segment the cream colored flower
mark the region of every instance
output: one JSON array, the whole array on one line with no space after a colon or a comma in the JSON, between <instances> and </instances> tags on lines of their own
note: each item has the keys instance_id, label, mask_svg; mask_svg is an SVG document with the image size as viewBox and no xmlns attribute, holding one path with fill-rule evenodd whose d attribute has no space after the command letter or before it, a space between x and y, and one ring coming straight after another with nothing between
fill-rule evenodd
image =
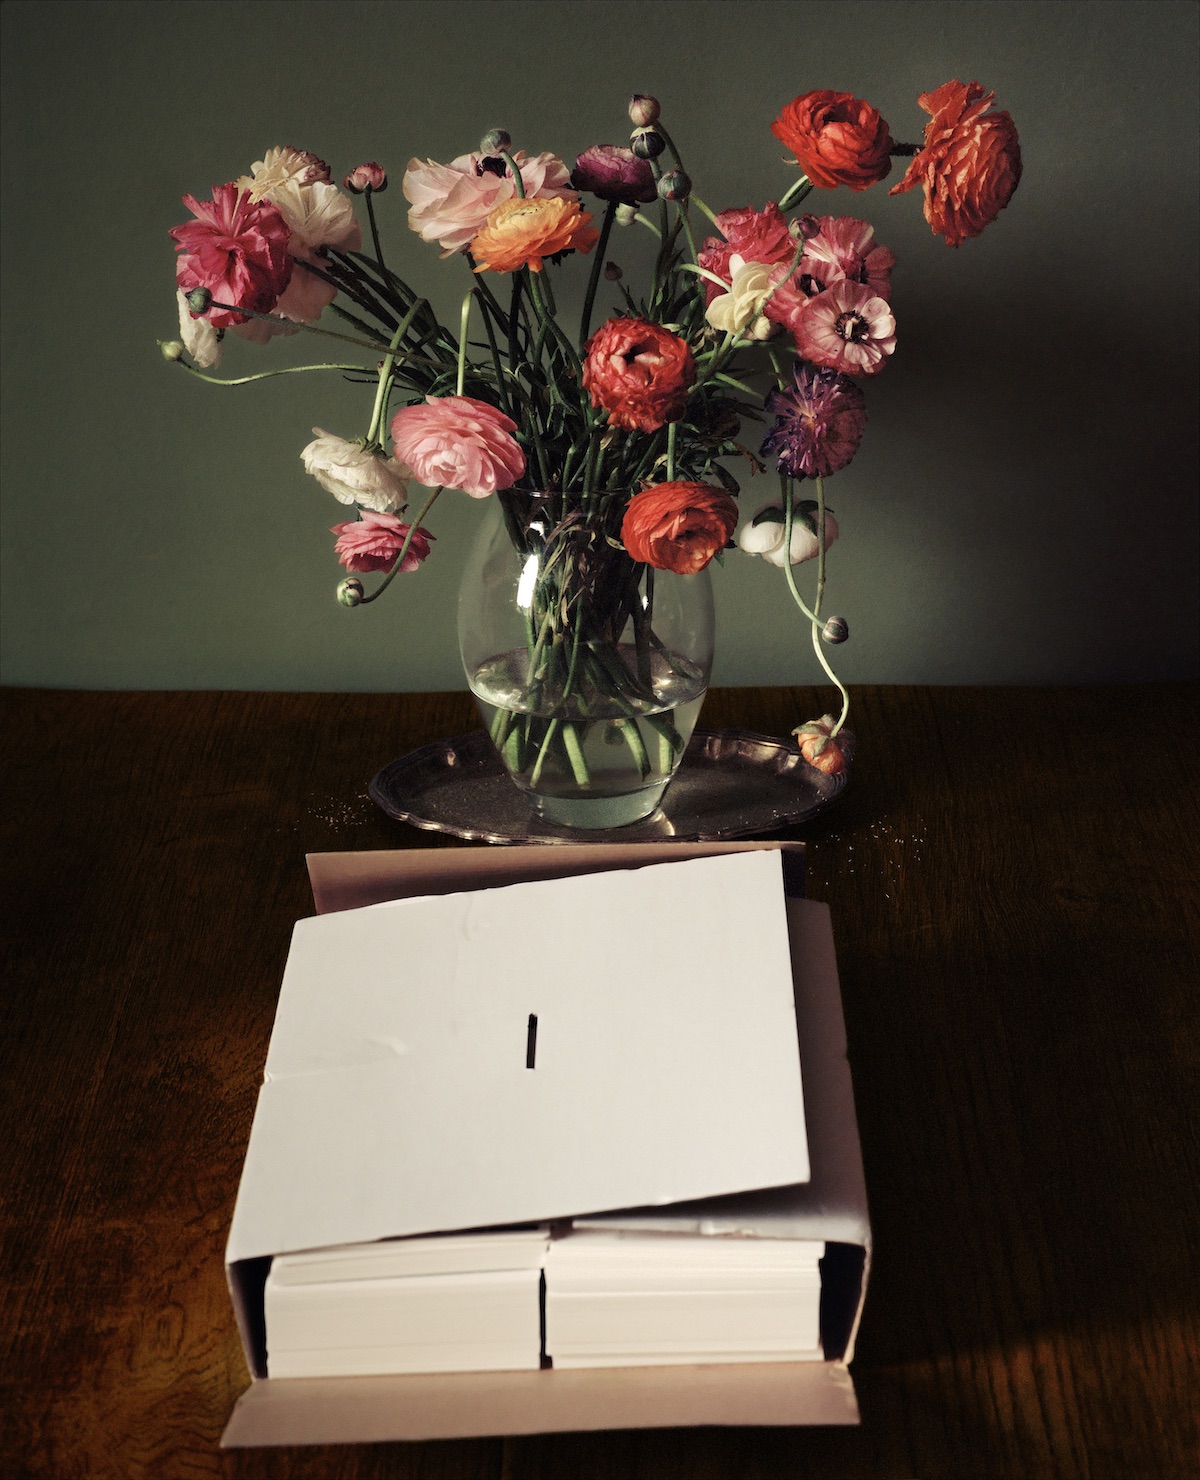
<instances>
[{"instance_id":1,"label":"cream colored flower","mask_svg":"<svg viewBox=\"0 0 1200 1480\"><path fill-rule=\"evenodd\" d=\"M356 504L379 513L388 513L404 508L407 497L407 481L411 474L407 467L377 451L369 451L359 444L313 428L316 439L305 448L301 455L305 468L322 486L343 504Z\"/></svg>"},{"instance_id":2,"label":"cream colored flower","mask_svg":"<svg viewBox=\"0 0 1200 1480\"><path fill-rule=\"evenodd\" d=\"M744 261L736 252L729 259L731 281L729 291L714 298L706 310L706 320L714 328L726 333L740 334L760 317L763 305L772 289L771 277L777 264Z\"/></svg>"},{"instance_id":3,"label":"cream colored flower","mask_svg":"<svg viewBox=\"0 0 1200 1480\"><path fill-rule=\"evenodd\" d=\"M313 154L285 146L266 151L265 158L252 164L250 176L243 176L236 182L240 188L248 192L253 203L270 197L271 192L293 181L303 184L319 181L330 182L329 168Z\"/></svg>"}]
</instances>

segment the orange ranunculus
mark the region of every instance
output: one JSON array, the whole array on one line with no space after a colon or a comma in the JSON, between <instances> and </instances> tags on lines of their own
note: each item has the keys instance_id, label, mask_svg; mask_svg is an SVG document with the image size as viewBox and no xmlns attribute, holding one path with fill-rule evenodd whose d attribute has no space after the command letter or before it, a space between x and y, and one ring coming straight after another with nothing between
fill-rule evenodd
<instances>
[{"instance_id":1,"label":"orange ranunculus","mask_svg":"<svg viewBox=\"0 0 1200 1480\"><path fill-rule=\"evenodd\" d=\"M776 137L796 155L796 159L812 184L824 188L848 187L860 192L881 180L890 172L893 143L887 123L871 105L848 94L825 90L802 94L787 105L770 128Z\"/></svg>"},{"instance_id":2,"label":"orange ranunculus","mask_svg":"<svg viewBox=\"0 0 1200 1480\"><path fill-rule=\"evenodd\" d=\"M571 249L588 252L600 236L598 230L590 225L592 217L580 208L577 198L513 198L499 204L489 214L485 225L471 241L469 250L476 261L475 271L511 272L526 266L535 271L541 271L543 258Z\"/></svg>"},{"instance_id":3,"label":"orange ranunculus","mask_svg":"<svg viewBox=\"0 0 1200 1480\"><path fill-rule=\"evenodd\" d=\"M995 96L976 82L965 84L953 79L933 92L920 95L918 104L932 116L925 130L923 147L911 162L903 180L888 192L893 195L922 184L925 199L924 214L934 233L943 236L951 247L978 235L1008 203L1021 178L1022 167L1018 136L1010 115L1004 110L989 112Z\"/></svg>"},{"instance_id":4,"label":"orange ranunculus","mask_svg":"<svg viewBox=\"0 0 1200 1480\"><path fill-rule=\"evenodd\" d=\"M670 482L648 488L631 499L625 511L620 535L631 559L687 576L706 568L716 553L729 543L737 523L738 511L736 503L726 491L702 483Z\"/></svg>"},{"instance_id":5,"label":"orange ranunculus","mask_svg":"<svg viewBox=\"0 0 1200 1480\"><path fill-rule=\"evenodd\" d=\"M836 776L844 773L848 768L850 752L852 748L853 737L843 730L835 737L833 731L835 722L832 715L826 714L818 720L808 722L793 731L804 759L815 768L827 775Z\"/></svg>"}]
</instances>

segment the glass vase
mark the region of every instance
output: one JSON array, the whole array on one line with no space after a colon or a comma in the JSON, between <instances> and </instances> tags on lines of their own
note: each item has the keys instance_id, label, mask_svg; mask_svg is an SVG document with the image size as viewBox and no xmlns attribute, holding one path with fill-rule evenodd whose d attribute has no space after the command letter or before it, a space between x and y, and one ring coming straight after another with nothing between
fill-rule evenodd
<instances>
[{"instance_id":1,"label":"glass vase","mask_svg":"<svg viewBox=\"0 0 1200 1480\"><path fill-rule=\"evenodd\" d=\"M502 762L538 817L557 826L601 830L626 825L654 812L679 766L709 683L714 643L713 597L708 570L685 577L632 561L620 543L620 525L628 494L600 494L567 504L560 495L512 490L494 497L465 564L460 587L458 618L460 651L468 683Z\"/></svg>"}]
</instances>

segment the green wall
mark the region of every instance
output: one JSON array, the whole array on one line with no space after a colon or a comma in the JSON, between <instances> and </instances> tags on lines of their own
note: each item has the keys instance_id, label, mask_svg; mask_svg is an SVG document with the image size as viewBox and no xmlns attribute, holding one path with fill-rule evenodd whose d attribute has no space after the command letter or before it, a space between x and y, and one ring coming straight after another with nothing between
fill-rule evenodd
<instances>
[{"instance_id":1,"label":"green wall","mask_svg":"<svg viewBox=\"0 0 1200 1480\"><path fill-rule=\"evenodd\" d=\"M1020 127L1026 175L1011 207L982 237L953 252L927 230L918 196L822 194L818 208L868 217L899 257L894 296L900 347L886 374L867 384L870 425L859 459L828 487L843 533L830 559L829 610L845 613L854 632L841 665L850 682L1093 682L1189 676L1196 656L1196 429L1197 7L1190 3L478 3L7 2L3 7L3 682L16 685L347 690L461 687L453 625L457 573L481 507L449 494L437 507L435 559L361 612L339 608L329 528L344 512L303 473L297 456L316 425L351 436L366 428L370 395L333 377L291 376L236 389L203 386L161 360L154 340L176 336L170 226L185 218L178 197L235 177L274 143L313 149L341 173L366 158L385 162L395 183L379 204L396 265L453 316L467 273L407 232L399 180L410 155L449 160L499 123L523 146L573 156L590 143L623 141L629 92L656 93L702 196L716 208L777 198L791 178L768 124L795 93L828 86L871 99L901 139L921 136L916 94L955 76L993 87ZM736 555L717 574L720 684L815 682L819 673L778 571ZM306 361L313 342L231 349L224 374ZM774 487L763 478L742 493L750 512Z\"/></svg>"}]
</instances>

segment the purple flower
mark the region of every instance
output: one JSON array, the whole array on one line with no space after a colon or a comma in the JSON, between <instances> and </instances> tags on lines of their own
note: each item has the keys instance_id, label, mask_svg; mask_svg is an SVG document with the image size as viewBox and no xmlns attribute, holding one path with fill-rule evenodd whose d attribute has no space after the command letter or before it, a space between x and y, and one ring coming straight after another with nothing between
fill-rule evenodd
<instances>
[{"instance_id":1,"label":"purple flower","mask_svg":"<svg viewBox=\"0 0 1200 1480\"><path fill-rule=\"evenodd\" d=\"M657 198L656 182L649 162L639 158L629 149L620 146L599 145L590 147L578 156L571 178L574 189L593 194L604 200L621 204L647 203Z\"/></svg>"},{"instance_id":2,"label":"purple flower","mask_svg":"<svg viewBox=\"0 0 1200 1480\"><path fill-rule=\"evenodd\" d=\"M801 363L796 365L793 387L772 393L765 406L777 419L762 444L762 452L777 452L780 470L794 477L828 476L848 465L858 450L866 425L865 397L860 387L842 373Z\"/></svg>"}]
</instances>

